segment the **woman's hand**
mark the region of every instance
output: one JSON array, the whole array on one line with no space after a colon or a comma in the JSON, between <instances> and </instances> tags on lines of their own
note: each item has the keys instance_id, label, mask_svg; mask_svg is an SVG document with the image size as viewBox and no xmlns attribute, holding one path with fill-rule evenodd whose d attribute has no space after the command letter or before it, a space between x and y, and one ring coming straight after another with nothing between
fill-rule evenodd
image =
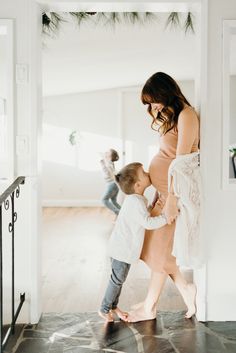
<instances>
[{"instance_id":1,"label":"woman's hand","mask_svg":"<svg viewBox=\"0 0 236 353\"><path fill-rule=\"evenodd\" d=\"M170 193L169 193L167 198L166 201L164 209L164 213L167 219L167 223L170 224L175 220L179 213L179 211L177 205L178 198L174 195Z\"/></svg>"},{"instance_id":2,"label":"woman's hand","mask_svg":"<svg viewBox=\"0 0 236 353\"><path fill-rule=\"evenodd\" d=\"M152 209L156 206L155 205L159 198L159 194L156 190L154 197L154 198L151 205Z\"/></svg>"},{"instance_id":3,"label":"woman's hand","mask_svg":"<svg viewBox=\"0 0 236 353\"><path fill-rule=\"evenodd\" d=\"M161 195L155 205L156 206L154 207L159 206L160 209L162 210L164 208L165 204L165 200Z\"/></svg>"},{"instance_id":4,"label":"woman's hand","mask_svg":"<svg viewBox=\"0 0 236 353\"><path fill-rule=\"evenodd\" d=\"M153 208L154 212L155 210L155 215L157 216L163 213L162 212L162 211L165 204L165 200L164 199L160 197L155 204L155 206Z\"/></svg>"}]
</instances>

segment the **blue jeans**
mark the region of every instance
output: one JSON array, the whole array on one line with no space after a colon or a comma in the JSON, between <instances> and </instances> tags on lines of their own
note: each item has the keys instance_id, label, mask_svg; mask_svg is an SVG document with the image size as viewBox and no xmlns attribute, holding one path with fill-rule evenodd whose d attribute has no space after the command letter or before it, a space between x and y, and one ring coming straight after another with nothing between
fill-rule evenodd
<instances>
[{"instance_id":1,"label":"blue jeans","mask_svg":"<svg viewBox=\"0 0 236 353\"><path fill-rule=\"evenodd\" d=\"M107 313L112 309L116 309L117 307L122 288L123 284L124 283L126 279L131 265L114 259L111 259L112 269L112 271L110 279L101 306L101 312L106 313Z\"/></svg>"},{"instance_id":2,"label":"blue jeans","mask_svg":"<svg viewBox=\"0 0 236 353\"><path fill-rule=\"evenodd\" d=\"M108 182L107 188L105 193L102 199L103 204L117 215L118 215L119 211L121 207L117 202L117 197L119 190L119 189L116 183L112 181L113 182Z\"/></svg>"}]
</instances>

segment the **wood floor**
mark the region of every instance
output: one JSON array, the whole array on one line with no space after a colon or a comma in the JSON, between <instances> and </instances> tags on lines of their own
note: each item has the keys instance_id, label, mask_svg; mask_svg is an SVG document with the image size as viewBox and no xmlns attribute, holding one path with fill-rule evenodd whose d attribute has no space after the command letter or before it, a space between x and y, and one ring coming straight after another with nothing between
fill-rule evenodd
<instances>
[{"instance_id":1,"label":"wood floor","mask_svg":"<svg viewBox=\"0 0 236 353\"><path fill-rule=\"evenodd\" d=\"M90 311L97 311L100 305L109 276L110 270L110 266L109 259L106 254L106 246L114 224L114 218L111 212L103 207L91 208L43 208L43 240L42 263L43 312L59 312L70 313ZM132 266L126 282L124 285L120 301L120 307L124 309L129 309L131 305L142 300L145 296L147 289L150 272L146 265L140 261L140 263ZM186 308L177 290L169 278L159 300L159 309L173 311L182 310ZM190 281L192 277L192 271L185 271L184 275Z\"/></svg>"}]
</instances>

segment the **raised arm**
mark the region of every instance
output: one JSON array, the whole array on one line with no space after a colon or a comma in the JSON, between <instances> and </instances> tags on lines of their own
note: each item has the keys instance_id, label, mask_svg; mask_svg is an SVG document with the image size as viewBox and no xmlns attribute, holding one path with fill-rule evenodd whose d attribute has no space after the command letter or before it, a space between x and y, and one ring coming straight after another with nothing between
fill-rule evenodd
<instances>
[{"instance_id":1,"label":"raised arm","mask_svg":"<svg viewBox=\"0 0 236 353\"><path fill-rule=\"evenodd\" d=\"M134 210L133 208L135 222L136 222L143 226L143 228L148 229L154 229L159 228L163 226L167 223L166 218L164 215L162 215L151 217L149 212L148 212L147 208L143 202L138 202L135 206Z\"/></svg>"}]
</instances>

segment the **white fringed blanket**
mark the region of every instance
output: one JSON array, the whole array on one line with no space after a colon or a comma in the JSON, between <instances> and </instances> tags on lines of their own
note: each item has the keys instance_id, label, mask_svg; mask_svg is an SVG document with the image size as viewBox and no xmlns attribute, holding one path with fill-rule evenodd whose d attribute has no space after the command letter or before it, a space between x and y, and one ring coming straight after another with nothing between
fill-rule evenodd
<instances>
[{"instance_id":1,"label":"white fringed blanket","mask_svg":"<svg viewBox=\"0 0 236 353\"><path fill-rule=\"evenodd\" d=\"M200 231L200 210L201 188L200 165L199 161L200 155L198 151L190 154L182 155L177 156L170 165L168 173L168 185L170 189L171 180L173 177L173 189L175 194L178 198L178 206L180 210L180 213L176 220L176 225L174 237L174 241L172 254L175 256L178 265L195 269L201 267L203 264L203 252Z\"/></svg>"}]
</instances>

